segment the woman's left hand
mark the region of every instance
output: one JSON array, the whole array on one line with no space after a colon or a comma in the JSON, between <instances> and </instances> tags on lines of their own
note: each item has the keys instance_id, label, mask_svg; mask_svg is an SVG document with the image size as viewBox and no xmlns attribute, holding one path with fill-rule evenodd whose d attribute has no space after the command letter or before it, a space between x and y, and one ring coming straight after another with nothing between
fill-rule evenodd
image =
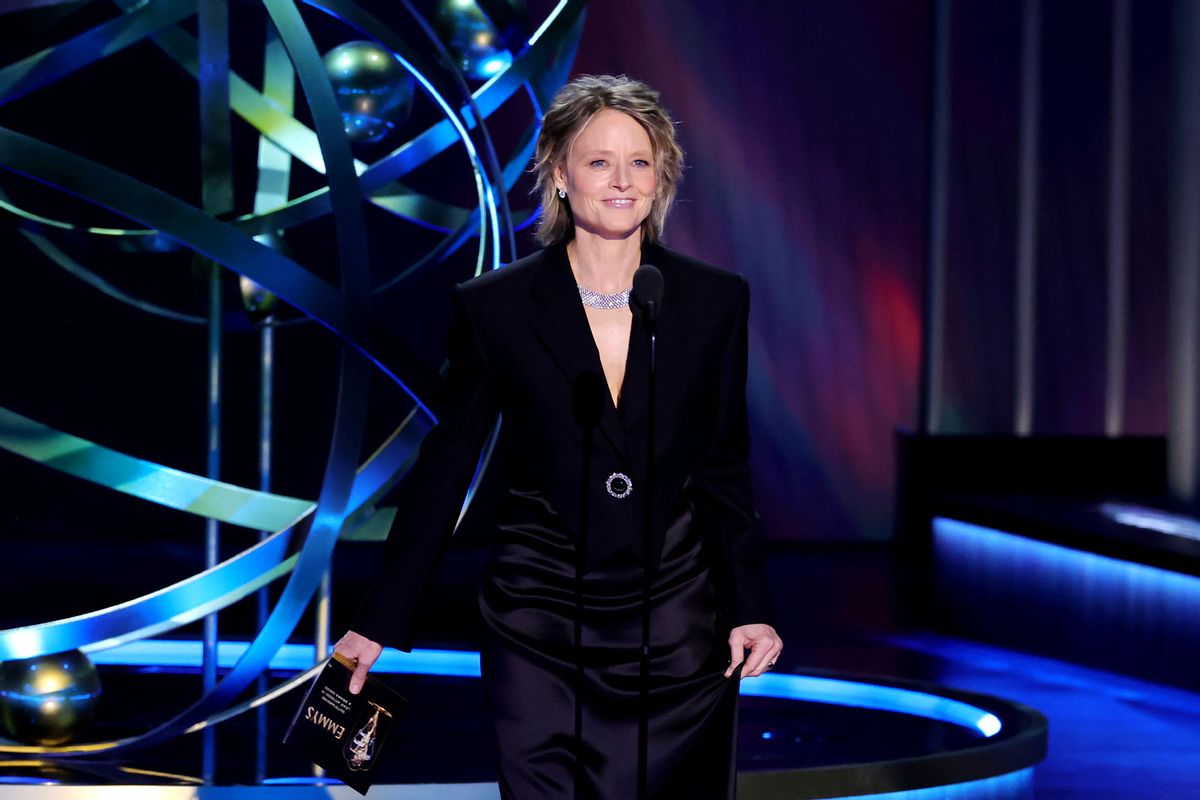
<instances>
[{"instance_id":1,"label":"woman's left hand","mask_svg":"<svg viewBox=\"0 0 1200 800\"><path fill-rule=\"evenodd\" d=\"M782 651L783 642L772 626L764 624L748 624L732 629L728 640L731 653L730 667L725 671L725 677L731 677L738 665L745 661L741 674L741 678L753 678L774 667ZM748 648L749 656L744 653Z\"/></svg>"}]
</instances>

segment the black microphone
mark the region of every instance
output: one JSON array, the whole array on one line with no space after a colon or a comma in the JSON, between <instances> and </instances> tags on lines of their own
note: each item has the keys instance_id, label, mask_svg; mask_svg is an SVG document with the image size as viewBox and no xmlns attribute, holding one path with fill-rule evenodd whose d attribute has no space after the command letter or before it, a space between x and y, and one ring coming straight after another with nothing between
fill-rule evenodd
<instances>
[{"instance_id":1,"label":"black microphone","mask_svg":"<svg viewBox=\"0 0 1200 800\"><path fill-rule=\"evenodd\" d=\"M664 291L664 280L661 272L652 265L647 264L639 267L634 274L631 296L631 306L634 312L644 317L648 330L653 331L656 325Z\"/></svg>"}]
</instances>

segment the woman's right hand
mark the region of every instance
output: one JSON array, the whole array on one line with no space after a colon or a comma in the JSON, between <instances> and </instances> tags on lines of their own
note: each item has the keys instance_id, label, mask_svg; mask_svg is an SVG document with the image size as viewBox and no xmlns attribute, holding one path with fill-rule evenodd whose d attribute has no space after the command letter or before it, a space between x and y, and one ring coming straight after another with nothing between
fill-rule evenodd
<instances>
[{"instance_id":1,"label":"woman's right hand","mask_svg":"<svg viewBox=\"0 0 1200 800\"><path fill-rule=\"evenodd\" d=\"M363 636L353 631L348 631L335 645L334 651L355 662L355 668L349 684L349 691L355 695L360 692L365 682L369 670L378 658L382 651L382 645Z\"/></svg>"}]
</instances>

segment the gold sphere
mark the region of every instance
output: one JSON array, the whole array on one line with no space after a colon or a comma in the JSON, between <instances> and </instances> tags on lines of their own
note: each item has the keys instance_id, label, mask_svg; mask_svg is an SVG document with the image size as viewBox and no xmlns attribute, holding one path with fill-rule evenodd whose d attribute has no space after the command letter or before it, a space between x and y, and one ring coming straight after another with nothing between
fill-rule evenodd
<instances>
[{"instance_id":1,"label":"gold sphere","mask_svg":"<svg viewBox=\"0 0 1200 800\"><path fill-rule=\"evenodd\" d=\"M0 663L0 722L14 740L48 746L61 745L71 740L92 718L101 693L100 680L95 667L87 656L78 650Z\"/></svg>"}]
</instances>

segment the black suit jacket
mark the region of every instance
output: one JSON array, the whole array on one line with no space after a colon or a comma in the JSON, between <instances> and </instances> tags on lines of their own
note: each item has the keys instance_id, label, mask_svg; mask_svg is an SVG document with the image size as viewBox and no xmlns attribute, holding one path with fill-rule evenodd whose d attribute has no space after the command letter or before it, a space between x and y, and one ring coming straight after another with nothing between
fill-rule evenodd
<instances>
[{"instance_id":1,"label":"black suit jacket","mask_svg":"<svg viewBox=\"0 0 1200 800\"><path fill-rule=\"evenodd\" d=\"M450 335L449 362L438 423L426 438L412 470L394 493L399 510L386 546L382 573L360 612L353 629L380 643L409 648L411 615L452 530L487 434L499 413L503 419L496 451L512 488L538 491L547 498L576 537L580 518L583 436L573 411L573 393L582 373L604 374L565 252L560 244L456 287L455 316ZM665 281L657 335L657 393L652 562L660 556L666 526L689 503L711 554L720 605L727 627L768 620L762 568L762 534L750 492L745 394L749 292L742 277L651 244L643 250L643 262L657 265ZM634 566L642 564L646 454L648 342L640 319L635 316L619 411L604 385L604 410L592 439L586 560L590 567L623 560ZM627 498L612 497L604 482L613 472L629 476L633 489Z\"/></svg>"}]
</instances>

